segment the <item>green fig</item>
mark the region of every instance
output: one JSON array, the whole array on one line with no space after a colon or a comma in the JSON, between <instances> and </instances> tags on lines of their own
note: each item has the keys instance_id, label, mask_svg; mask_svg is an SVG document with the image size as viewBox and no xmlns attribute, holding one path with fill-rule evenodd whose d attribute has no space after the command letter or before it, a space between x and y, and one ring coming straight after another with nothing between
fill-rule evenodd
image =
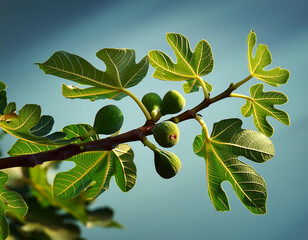
<instances>
[{"instance_id":1,"label":"green fig","mask_svg":"<svg viewBox=\"0 0 308 240\"><path fill-rule=\"evenodd\" d=\"M152 129L153 135L156 141L160 146L169 148L170 147L174 146L179 140L179 130L176 124L170 121L165 121L155 125Z\"/></svg>"},{"instance_id":2,"label":"green fig","mask_svg":"<svg viewBox=\"0 0 308 240\"><path fill-rule=\"evenodd\" d=\"M97 113L95 117L95 119L93 127L95 130L97 134L112 134L118 131L122 126L124 118L122 113L120 109L117 106L113 105L107 105L100 109Z\"/></svg>"},{"instance_id":3,"label":"green fig","mask_svg":"<svg viewBox=\"0 0 308 240\"><path fill-rule=\"evenodd\" d=\"M96 134L105 134L107 135L112 134L118 131L122 126L124 118L122 113L120 109L117 106L113 105L108 105L103 107L97 112L97 113L95 117L93 128L88 132L81 136L80 137L81 140L84 140Z\"/></svg>"},{"instance_id":4,"label":"green fig","mask_svg":"<svg viewBox=\"0 0 308 240\"><path fill-rule=\"evenodd\" d=\"M154 93L149 93L145 95L144 95L141 101L143 101L142 102L150 114L155 116L161 105L162 101L161 97L158 94Z\"/></svg>"},{"instance_id":5,"label":"green fig","mask_svg":"<svg viewBox=\"0 0 308 240\"><path fill-rule=\"evenodd\" d=\"M179 159L174 153L163 150L157 149L154 150L154 155L155 167L157 172L161 177L166 179L171 178L177 174L181 168L181 163Z\"/></svg>"},{"instance_id":6,"label":"green fig","mask_svg":"<svg viewBox=\"0 0 308 240\"><path fill-rule=\"evenodd\" d=\"M163 98L161 106L160 113L163 115L170 114L174 114L179 112L184 108L185 104L185 99L178 91L174 90L171 90L167 92Z\"/></svg>"}]
</instances>

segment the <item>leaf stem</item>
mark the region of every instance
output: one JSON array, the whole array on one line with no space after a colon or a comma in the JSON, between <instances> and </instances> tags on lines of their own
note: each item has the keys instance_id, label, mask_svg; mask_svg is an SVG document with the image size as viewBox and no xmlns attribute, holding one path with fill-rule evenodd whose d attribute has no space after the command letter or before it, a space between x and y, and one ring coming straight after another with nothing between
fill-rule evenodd
<instances>
[{"instance_id":1,"label":"leaf stem","mask_svg":"<svg viewBox=\"0 0 308 240\"><path fill-rule=\"evenodd\" d=\"M204 94L204 98L207 99L209 99L209 94L206 86L203 79L201 77L197 76L196 78L201 86L203 90Z\"/></svg>"},{"instance_id":2,"label":"leaf stem","mask_svg":"<svg viewBox=\"0 0 308 240\"><path fill-rule=\"evenodd\" d=\"M81 141L83 141L88 138L91 137L97 133L95 129L91 129L90 131L79 137Z\"/></svg>"},{"instance_id":3,"label":"leaf stem","mask_svg":"<svg viewBox=\"0 0 308 240\"><path fill-rule=\"evenodd\" d=\"M154 116L153 121L155 122L159 121L159 119L163 116L159 110L158 113Z\"/></svg>"},{"instance_id":4,"label":"leaf stem","mask_svg":"<svg viewBox=\"0 0 308 240\"><path fill-rule=\"evenodd\" d=\"M203 130L204 130L205 136L206 141L209 142L211 141L209 134L208 129L204 121L200 115L196 115L195 118L200 124L201 125Z\"/></svg>"},{"instance_id":5,"label":"leaf stem","mask_svg":"<svg viewBox=\"0 0 308 240\"><path fill-rule=\"evenodd\" d=\"M152 118L150 114L147 109L146 109L144 105L137 96L128 90L126 89L121 89L123 93L124 93L131 97L137 104L140 108L144 114L147 120L152 120Z\"/></svg>"},{"instance_id":6,"label":"leaf stem","mask_svg":"<svg viewBox=\"0 0 308 240\"><path fill-rule=\"evenodd\" d=\"M229 96L232 97L242 98L248 100L253 101L253 99L248 96L240 94L232 93L231 92Z\"/></svg>"},{"instance_id":7,"label":"leaf stem","mask_svg":"<svg viewBox=\"0 0 308 240\"><path fill-rule=\"evenodd\" d=\"M143 144L149 148L154 151L158 148L145 137L143 137L141 141L142 141Z\"/></svg>"},{"instance_id":8,"label":"leaf stem","mask_svg":"<svg viewBox=\"0 0 308 240\"><path fill-rule=\"evenodd\" d=\"M233 90L235 90L242 85L248 81L252 78L253 78L253 75L250 75L244 79L233 85Z\"/></svg>"}]
</instances>

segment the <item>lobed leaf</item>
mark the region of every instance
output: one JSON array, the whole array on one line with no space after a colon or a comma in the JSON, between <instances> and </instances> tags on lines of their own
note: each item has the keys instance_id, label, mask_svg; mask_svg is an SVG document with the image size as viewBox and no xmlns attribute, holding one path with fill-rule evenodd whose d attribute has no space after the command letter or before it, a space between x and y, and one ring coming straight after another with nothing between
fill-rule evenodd
<instances>
[{"instance_id":1,"label":"lobed leaf","mask_svg":"<svg viewBox=\"0 0 308 240\"><path fill-rule=\"evenodd\" d=\"M255 56L253 56L253 50L256 44L256 36L255 32L251 31L248 36L247 41L248 49L247 53L248 59L248 68L252 76L253 76L260 80L265 82L270 85L278 87L281 84L285 84L288 80L290 74L288 70L277 67L273 69L269 70L264 70L265 67L271 64L272 61L271 54L268 49L268 46L262 44L258 44L256 51Z\"/></svg>"},{"instance_id":2,"label":"lobed leaf","mask_svg":"<svg viewBox=\"0 0 308 240\"><path fill-rule=\"evenodd\" d=\"M131 49L116 49L106 48L101 50L96 54L106 65L106 72L102 71L96 68L84 59L76 55L63 51L59 51L53 54L46 62L38 64L41 69L47 74L49 74L73 81L82 85L88 85L92 87L82 89L74 86L70 86L63 84L62 91L63 96L70 98L78 98L94 100L101 99L109 99L120 100L127 95L123 93L123 89L132 87L138 84L146 75L149 63L146 55L140 62L136 64L135 59L135 51Z\"/></svg>"},{"instance_id":3,"label":"lobed leaf","mask_svg":"<svg viewBox=\"0 0 308 240\"><path fill-rule=\"evenodd\" d=\"M265 117L270 116L276 119L282 123L289 126L290 122L289 117L287 113L281 110L274 108L274 104L280 105L285 104L288 100L287 96L280 92L275 91L263 92L263 88L264 88L263 84L258 84L250 87L250 93L251 97L241 109L242 114L246 117L253 115L253 121L257 129L268 137L272 136L274 132L273 128Z\"/></svg>"},{"instance_id":4,"label":"lobed leaf","mask_svg":"<svg viewBox=\"0 0 308 240\"><path fill-rule=\"evenodd\" d=\"M116 182L120 189L125 192L130 190L134 186L136 179L136 168L133 162L134 153L127 144L120 144L118 147L111 151L95 151L82 153L71 158L71 160L75 162L76 166L69 171L57 174L54 181L54 196L63 199L73 198L85 190L84 196L88 199L93 199L108 189L111 178L115 175Z\"/></svg>"},{"instance_id":5,"label":"lobed leaf","mask_svg":"<svg viewBox=\"0 0 308 240\"><path fill-rule=\"evenodd\" d=\"M57 148L57 146L51 145L42 145L22 140L18 140L11 148L7 153L11 156L18 156L23 155L32 154L45 151L52 150ZM92 130L91 126L87 124L73 124L71 125L65 126L62 130L62 132L66 134L66 137L64 137L63 141L67 140L74 141L71 143L80 143L81 141L78 137L83 135L88 132ZM94 136L84 140L84 142L98 140L98 135L94 135ZM46 118L43 122L47 123L48 121L45 122ZM48 124L46 125L40 125L43 126L47 126Z\"/></svg>"},{"instance_id":6,"label":"lobed leaf","mask_svg":"<svg viewBox=\"0 0 308 240\"><path fill-rule=\"evenodd\" d=\"M66 200L54 198L52 189L51 185L47 182L47 168L42 167L45 165L38 166L29 169L29 173L31 180L32 192L36 197L39 201L42 206L46 207L51 205L55 207L59 207L69 213L82 222L85 223L87 222L87 215L85 211L85 203L82 197L78 197L73 199L68 199ZM36 153L44 151L51 150L57 148L54 146L46 146L28 142L22 140L18 140L12 147L8 153L11 156L16 156ZM85 124L73 124L65 127L61 130L66 134L66 139L72 139L84 134L92 129L91 125ZM85 140L86 141L91 141L98 140L98 136L95 135ZM75 143L80 143L82 140L76 139Z\"/></svg>"},{"instance_id":7,"label":"lobed leaf","mask_svg":"<svg viewBox=\"0 0 308 240\"><path fill-rule=\"evenodd\" d=\"M12 135L24 141L41 145L50 146L59 146L67 144L76 140L74 139L64 139L65 135L67 135L62 132L58 132L47 135L51 129L54 122L51 116L41 116L41 109L39 105L31 104L27 104L20 110L18 115L14 112L11 111L17 108L14 103L7 105L4 111L11 114L5 114L0 116L0 126L3 130Z\"/></svg>"},{"instance_id":8,"label":"lobed leaf","mask_svg":"<svg viewBox=\"0 0 308 240\"><path fill-rule=\"evenodd\" d=\"M255 162L264 162L270 159L274 156L274 148L272 143L264 134L254 131L241 129L242 121L238 119L227 119L214 124L213 133L208 141L203 130L201 135L196 136L193 146L195 154L205 159L207 176L208 190L210 198L213 204L218 211L225 211L230 210L227 196L221 186L222 182L226 181L230 182L235 192L244 205L254 214L266 214L266 203L267 193L265 181L252 167L238 160L238 156L243 156Z\"/></svg>"},{"instance_id":9,"label":"lobed leaf","mask_svg":"<svg viewBox=\"0 0 308 240\"><path fill-rule=\"evenodd\" d=\"M185 93L195 92L199 90L200 84L197 79L200 76L204 76L208 74L212 71L214 63L211 48L208 42L202 39L197 45L194 52L192 52L189 42L187 38L181 34L175 33L168 33L166 36L168 42L173 49L175 53L177 59L177 63L174 63L170 57L166 54L160 51L156 50L151 50L149 53L150 64L156 69L153 75L153 77L163 80L176 81L188 81L183 86ZM210 84L206 83L208 90L212 88Z\"/></svg>"},{"instance_id":10,"label":"lobed leaf","mask_svg":"<svg viewBox=\"0 0 308 240\"><path fill-rule=\"evenodd\" d=\"M18 218L22 218L27 212L28 208L26 204L22 198L19 194L13 191L9 190L6 189L4 185L7 183L8 179L8 175L5 173L0 171L0 239L6 239L8 235L9 231L8 223L6 219L5 214L8 212L12 215Z\"/></svg>"}]
</instances>

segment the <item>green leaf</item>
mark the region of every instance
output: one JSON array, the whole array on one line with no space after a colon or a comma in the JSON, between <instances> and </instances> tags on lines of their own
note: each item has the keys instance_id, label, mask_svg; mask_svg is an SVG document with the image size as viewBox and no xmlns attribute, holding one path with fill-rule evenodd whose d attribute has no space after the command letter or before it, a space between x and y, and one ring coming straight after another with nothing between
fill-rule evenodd
<instances>
[{"instance_id":1,"label":"green leaf","mask_svg":"<svg viewBox=\"0 0 308 240\"><path fill-rule=\"evenodd\" d=\"M208 74L212 71L214 64L211 48L208 42L202 39L197 45L194 52L192 52L188 39L184 36L180 34L176 33L168 33L166 36L168 42L173 49L175 53L177 59L177 63L174 63L170 57L163 52L156 50L150 50L149 55L150 63L156 70L153 75L153 77L163 80L176 81L189 81L183 85L185 93L195 92L199 90L200 84L199 80L196 79L200 76L204 76ZM210 84L206 83L208 90L212 88Z\"/></svg>"},{"instance_id":2,"label":"green leaf","mask_svg":"<svg viewBox=\"0 0 308 240\"><path fill-rule=\"evenodd\" d=\"M0 91L5 90L7 86L6 85L5 83L0 81Z\"/></svg>"},{"instance_id":3,"label":"green leaf","mask_svg":"<svg viewBox=\"0 0 308 240\"><path fill-rule=\"evenodd\" d=\"M42 136L47 134L52 127L53 123L53 119L51 120L52 117L48 116L43 116L41 119L41 109L39 105L31 104L27 104L20 110L18 116L14 113L9 114L0 116L0 126L3 130L12 135L22 140L32 143L48 146L61 146L69 143L76 140L74 139L64 139L65 135L64 133L57 132L46 136ZM9 111L9 110L10 103L5 111Z\"/></svg>"},{"instance_id":4,"label":"green leaf","mask_svg":"<svg viewBox=\"0 0 308 240\"><path fill-rule=\"evenodd\" d=\"M71 216L67 214L63 214L58 208L50 206L48 208L42 207L38 203L35 198L27 198L26 200L29 207L29 210L27 214L27 218L25 224L19 227L18 232L30 237L26 239L40 239L38 240L47 239L51 239L55 240L57 239L74 240L79 239L81 233L80 229L77 224ZM25 239L21 235L18 239ZM37 236L38 232L42 235Z\"/></svg>"},{"instance_id":5,"label":"green leaf","mask_svg":"<svg viewBox=\"0 0 308 240\"><path fill-rule=\"evenodd\" d=\"M2 91L4 90L0 91L0 114L3 114L3 112L7 104L7 102L6 91Z\"/></svg>"},{"instance_id":6,"label":"green leaf","mask_svg":"<svg viewBox=\"0 0 308 240\"><path fill-rule=\"evenodd\" d=\"M117 101L127 96L126 94L119 91L119 89L105 89L101 87L90 87L85 89L79 88L75 86L67 85L63 84L62 87L62 95L66 97L67 98L72 98L89 99L93 101L100 99L112 99Z\"/></svg>"},{"instance_id":7,"label":"green leaf","mask_svg":"<svg viewBox=\"0 0 308 240\"><path fill-rule=\"evenodd\" d=\"M254 58L253 56L253 50L256 44L256 36L255 32L251 31L248 36L247 40L248 50L247 54L248 56L248 67L251 74L253 76L260 80L265 82L270 85L278 87L281 84L285 84L288 80L290 74L288 70L277 67L273 69L269 70L264 70L265 67L271 64L272 61L271 54L268 49L268 46L262 44L258 44Z\"/></svg>"},{"instance_id":8,"label":"green leaf","mask_svg":"<svg viewBox=\"0 0 308 240\"><path fill-rule=\"evenodd\" d=\"M134 187L136 179L136 167L133 161L134 155L133 151L132 150L128 144L122 144L116 147L116 149L112 151L114 155L114 175L116 182L118 186L123 192L127 192Z\"/></svg>"},{"instance_id":9,"label":"green leaf","mask_svg":"<svg viewBox=\"0 0 308 240\"><path fill-rule=\"evenodd\" d=\"M264 134L251 130L241 129L242 121L238 119L227 119L214 124L213 131L210 138L206 136L204 129L201 135L196 136L193 146L195 154L205 159L207 176L208 190L210 198L213 204L218 211L225 211L230 210L227 196L221 186L222 182L229 181L238 197L247 208L254 214L266 214L266 203L267 193L265 181L252 167L238 160L238 156L243 156L255 162L264 162L270 159L274 156L274 148L272 143Z\"/></svg>"},{"instance_id":10,"label":"green leaf","mask_svg":"<svg viewBox=\"0 0 308 240\"><path fill-rule=\"evenodd\" d=\"M122 90L135 86L146 76L149 63L146 55L137 65L135 61L135 51L131 49L114 49L106 48L101 50L96 54L106 65L106 72L102 71L96 68L84 59L76 55L61 51L55 53L45 62L37 65L47 74L50 74L70 80L83 85L88 85L92 87L83 89L72 86L63 85L62 92L63 96L70 98L80 98L93 100L100 99L109 99L120 100L127 95Z\"/></svg>"},{"instance_id":11,"label":"green leaf","mask_svg":"<svg viewBox=\"0 0 308 240\"><path fill-rule=\"evenodd\" d=\"M40 121L37 125L30 129L30 132L35 135L38 136L46 136L51 130L54 124L54 120L53 117L47 115L43 115L40 120Z\"/></svg>"},{"instance_id":12,"label":"green leaf","mask_svg":"<svg viewBox=\"0 0 308 240\"><path fill-rule=\"evenodd\" d=\"M8 235L9 231L8 225L7 221L5 217L6 212L8 212L13 216L17 217L18 218L22 218L27 212L28 208L26 204L20 195L14 191L8 190L4 187L8 180L8 175L5 173L0 171L0 224L0 239L6 239Z\"/></svg>"},{"instance_id":13,"label":"green leaf","mask_svg":"<svg viewBox=\"0 0 308 240\"><path fill-rule=\"evenodd\" d=\"M16 110L16 103L14 102L12 102L8 104L3 111L3 114L13 114Z\"/></svg>"},{"instance_id":14,"label":"green leaf","mask_svg":"<svg viewBox=\"0 0 308 240\"><path fill-rule=\"evenodd\" d=\"M9 155L13 157L14 156L18 156L23 155L30 154L47 151L52 150L58 148L55 146L49 146L41 145L26 141L22 140L17 140L15 143L8 152Z\"/></svg>"},{"instance_id":15,"label":"green leaf","mask_svg":"<svg viewBox=\"0 0 308 240\"><path fill-rule=\"evenodd\" d=\"M32 182L31 187L32 185L32 192L36 197L44 208L51 205L55 207L59 208L69 213L77 219L83 223L87 223L87 218L85 202L83 198L79 197L72 199L61 200L53 197L53 193L51 185L47 182L47 169L40 166L35 166L37 167L29 169L29 174Z\"/></svg>"},{"instance_id":16,"label":"green leaf","mask_svg":"<svg viewBox=\"0 0 308 240\"><path fill-rule=\"evenodd\" d=\"M86 224L87 218L85 211L85 205L84 201L82 197L78 197L74 199L65 200L61 200L53 197L53 192L51 187L47 180L47 168L38 166L29 169L29 174L32 181L32 192L37 198L40 202L43 207L51 206L58 207L69 213L82 222ZM36 153L44 151L56 149L56 146L49 146L39 145L34 143L30 143L22 140L18 140L13 146L8 153L11 156L16 156ZM68 139L72 139L92 130L91 126L87 124L74 124L66 126L61 130L68 135L65 136ZM94 135L84 141L91 141L98 140L98 135ZM79 143L81 142L78 138L74 143Z\"/></svg>"},{"instance_id":17,"label":"green leaf","mask_svg":"<svg viewBox=\"0 0 308 240\"><path fill-rule=\"evenodd\" d=\"M187 80L187 82L183 84L183 89L185 93L198 92L201 85L200 84L197 79L193 79L191 80ZM211 92L213 88L212 85L211 85L205 81L204 82L206 87L209 93L210 92Z\"/></svg>"},{"instance_id":18,"label":"green leaf","mask_svg":"<svg viewBox=\"0 0 308 240\"><path fill-rule=\"evenodd\" d=\"M287 96L280 92L275 91L263 92L263 88L264 88L263 84L258 84L250 87L250 92L251 98L248 100L246 100L246 103L241 109L242 114L246 117L249 117L252 113L253 117L253 121L257 129L268 137L272 136L274 132L273 128L265 117L270 116L276 119L282 123L289 126L290 122L289 117L287 113L281 110L274 108L274 104L280 105L285 104L288 100Z\"/></svg>"},{"instance_id":19,"label":"green leaf","mask_svg":"<svg viewBox=\"0 0 308 240\"><path fill-rule=\"evenodd\" d=\"M93 210L91 210L87 211L88 217L87 226L88 228L95 227L102 227L111 228L109 227L118 228L124 228L124 226L113 220L113 214L114 216L113 210L107 207L104 207Z\"/></svg>"},{"instance_id":20,"label":"green leaf","mask_svg":"<svg viewBox=\"0 0 308 240\"><path fill-rule=\"evenodd\" d=\"M76 166L69 171L57 174L55 178L53 188L55 197L63 199L73 198L86 189L84 194L87 199L93 199L108 189L110 181L112 176L115 176L116 182L120 189L125 192L129 191L134 186L136 178L136 168L133 162L134 154L128 144L120 144L118 147L111 151L95 151L82 153L71 158L71 160L75 162Z\"/></svg>"},{"instance_id":21,"label":"green leaf","mask_svg":"<svg viewBox=\"0 0 308 240\"><path fill-rule=\"evenodd\" d=\"M52 150L57 148L57 146L52 146L42 145L35 143L30 143L26 141L22 140L18 140L11 148L8 153L11 156L18 156L23 155L32 154L45 151ZM79 143L82 141L77 138L80 136L92 130L91 126L87 124L73 124L71 125L65 126L62 130L62 132L66 134L65 140L71 139L71 140L75 139L74 143ZM99 140L98 135L94 135L89 138L84 140L85 141L83 142ZM46 125L40 125L43 126L47 126L48 124ZM48 123L45 120L43 122ZM46 127L42 127L42 129L44 128ZM52 121L54 120L49 120Z\"/></svg>"}]
</instances>

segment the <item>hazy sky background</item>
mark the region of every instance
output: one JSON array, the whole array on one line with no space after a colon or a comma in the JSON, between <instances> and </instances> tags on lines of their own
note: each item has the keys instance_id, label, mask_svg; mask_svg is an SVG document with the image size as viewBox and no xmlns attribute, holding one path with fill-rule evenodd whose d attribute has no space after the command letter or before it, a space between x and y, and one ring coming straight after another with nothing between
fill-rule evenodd
<instances>
[{"instance_id":1,"label":"hazy sky background","mask_svg":"<svg viewBox=\"0 0 308 240\"><path fill-rule=\"evenodd\" d=\"M220 93L232 82L236 82L248 76L246 49L246 38L251 29L255 29L258 43L268 44L274 60L271 67L279 66L287 69L292 73L288 83L278 89L265 85L265 91L272 90L282 91L288 95L289 101L286 105L279 107L289 113L292 127L288 127L273 119L269 119L276 131L272 138L276 151L275 157L267 163L257 164L244 160L255 168L266 181L268 189L268 214L260 216L252 215L242 204L228 183L222 184L228 195L232 211L223 213L216 212L208 196L206 185L205 161L193 154L192 145L195 136L201 133L200 127L193 121L180 123L181 141L173 149L182 161L182 169L177 176L169 180L161 179L154 170L153 153L138 143L130 144L134 151L138 174L137 183L130 192L124 193L117 187L113 178L109 190L99 197L95 206L111 206L115 211L115 220L126 226L125 230L95 228L83 231L83 235L89 239L141 239L153 240L162 239L252 239L296 239L303 240L308 238L307 169L307 128L308 112L306 94L308 88L306 75L308 46L308 2L304 0L300 1L263 0L259 1L169 1L165 0L151 1L132 0L128 1L81 1L55 0L51 1L31 0L24 1L0 0L0 80L7 84L8 101L16 101L19 110L24 104L33 103L41 105L43 114L53 115L55 119L54 131L73 123L92 123L97 109L108 104L117 104L122 110L125 116L123 132L144 124L144 118L131 99L126 98L119 102L108 100L95 101L65 99L61 94L61 83L74 84L68 81L45 74L33 63L46 61L55 51L63 50L82 56L98 68L105 69L104 65L94 54L102 48L135 48L138 61L152 49L162 50L174 58L174 54L165 39L166 32L176 32L184 34L189 39L193 50L200 39L205 39L211 44L215 62L214 71L205 78L214 86L213 95ZM225 118L241 118L244 122L243 128L255 129L251 118L245 119L240 112L240 108L245 102L239 99L228 99L220 102L201 112L211 132L213 123ZM151 66L147 77L137 86L131 89L140 99L147 92L156 91L162 96L171 88L182 92L182 83L160 81L151 77L154 70ZM186 109L195 106L203 96L202 92L185 95L187 102ZM1 143L1 149L6 152L14 142L14 138L7 136ZM238 89L239 93L248 94L249 84ZM260 82L255 79L250 82L255 84ZM73 167L68 164L66 168Z\"/></svg>"}]
</instances>

